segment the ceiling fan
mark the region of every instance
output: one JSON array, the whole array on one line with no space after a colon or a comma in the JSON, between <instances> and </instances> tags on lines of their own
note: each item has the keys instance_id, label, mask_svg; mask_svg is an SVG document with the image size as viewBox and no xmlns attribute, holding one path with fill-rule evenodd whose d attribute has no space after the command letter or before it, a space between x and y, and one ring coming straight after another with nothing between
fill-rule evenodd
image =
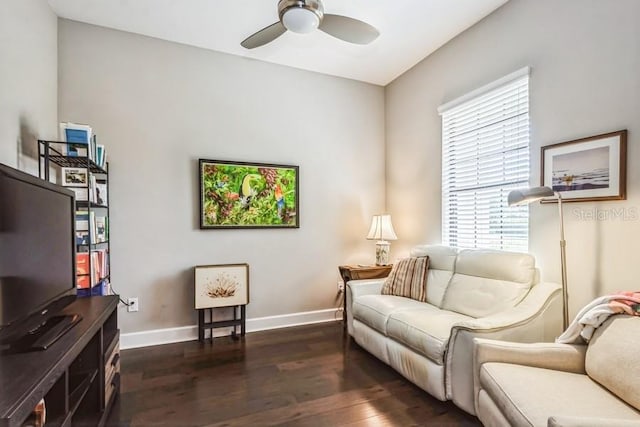
<instances>
[{"instance_id":1,"label":"ceiling fan","mask_svg":"<svg viewBox=\"0 0 640 427\"><path fill-rule=\"evenodd\" d=\"M266 27L246 38L241 44L244 48L251 49L262 46L276 39L288 30L298 33L308 33L316 29L320 30L332 36L347 42L358 44L369 44L378 37L379 33L377 29L362 21L344 16L331 14L325 14L321 0L279 0L278 5L279 21Z\"/></svg>"}]
</instances>

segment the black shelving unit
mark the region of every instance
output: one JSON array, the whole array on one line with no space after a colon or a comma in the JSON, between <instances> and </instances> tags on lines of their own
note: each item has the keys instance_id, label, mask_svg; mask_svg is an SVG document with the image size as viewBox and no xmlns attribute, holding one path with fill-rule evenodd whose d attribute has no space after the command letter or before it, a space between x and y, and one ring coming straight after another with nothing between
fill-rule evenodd
<instances>
[{"instance_id":1,"label":"black shelving unit","mask_svg":"<svg viewBox=\"0 0 640 427\"><path fill-rule=\"evenodd\" d=\"M79 296L91 296L97 294L97 286L102 284L104 280L111 282L110 274L111 270L110 234L111 230L109 206L110 202L109 175L109 162L105 163L104 169L95 162L96 155L89 156L89 151L94 144L61 142L61 141L38 140L38 170L40 178L51 182L52 167L85 169L88 177L93 175L98 183L106 184L107 194L106 203L97 203L91 199L90 179L87 179L86 186L74 188L83 188L87 194L87 200L76 200L76 212L81 211L86 212L89 219L88 234L88 244L76 243L76 253L88 252L88 267L89 274L81 274L77 277L89 276L89 282L90 286L88 291L79 292ZM98 282L94 283L93 276L94 267L91 252L98 249L106 249L107 259L107 274L100 277ZM98 213L104 213L106 218L106 240L98 242L91 225L91 212ZM79 149L86 150L87 156L71 156L66 154L73 150Z\"/></svg>"}]
</instances>

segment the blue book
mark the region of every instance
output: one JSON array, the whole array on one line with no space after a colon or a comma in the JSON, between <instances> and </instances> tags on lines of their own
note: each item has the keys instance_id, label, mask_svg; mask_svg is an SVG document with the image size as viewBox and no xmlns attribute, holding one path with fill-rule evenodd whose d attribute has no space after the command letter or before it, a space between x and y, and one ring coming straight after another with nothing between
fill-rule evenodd
<instances>
[{"instance_id":1,"label":"blue book","mask_svg":"<svg viewBox=\"0 0 640 427\"><path fill-rule=\"evenodd\" d=\"M88 231L78 231L80 232L76 232L76 245L89 245L89 235Z\"/></svg>"},{"instance_id":2,"label":"blue book","mask_svg":"<svg viewBox=\"0 0 640 427\"><path fill-rule=\"evenodd\" d=\"M98 145L100 144L96 145L96 162L100 167L104 168L105 164L105 160L104 162L105 157L104 155L105 149L104 145Z\"/></svg>"},{"instance_id":3,"label":"blue book","mask_svg":"<svg viewBox=\"0 0 640 427\"><path fill-rule=\"evenodd\" d=\"M81 129L65 128L66 142L79 143L89 143L89 138L90 138L88 130Z\"/></svg>"}]
</instances>

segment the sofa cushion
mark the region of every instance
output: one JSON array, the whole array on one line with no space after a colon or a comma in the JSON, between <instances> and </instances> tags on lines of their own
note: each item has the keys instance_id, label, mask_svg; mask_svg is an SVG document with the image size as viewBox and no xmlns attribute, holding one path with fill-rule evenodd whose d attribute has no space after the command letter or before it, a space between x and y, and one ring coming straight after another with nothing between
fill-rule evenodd
<instances>
[{"instance_id":1,"label":"sofa cushion","mask_svg":"<svg viewBox=\"0 0 640 427\"><path fill-rule=\"evenodd\" d=\"M638 355L640 348L640 318L627 315L617 315L611 317L597 329L588 346L585 358L585 368L588 375L620 398L634 407L640 410L640 359Z\"/></svg>"},{"instance_id":2,"label":"sofa cushion","mask_svg":"<svg viewBox=\"0 0 640 427\"><path fill-rule=\"evenodd\" d=\"M445 292L442 308L477 318L491 315L516 306L526 295L536 279L535 259L529 254L489 250L466 250L460 252L457 259L454 273Z\"/></svg>"},{"instance_id":3,"label":"sofa cushion","mask_svg":"<svg viewBox=\"0 0 640 427\"><path fill-rule=\"evenodd\" d=\"M452 247L439 245L419 245L413 247L410 252L410 257L421 257L428 256L430 259L430 268L439 270L454 271L458 250Z\"/></svg>"},{"instance_id":4,"label":"sofa cushion","mask_svg":"<svg viewBox=\"0 0 640 427\"><path fill-rule=\"evenodd\" d=\"M389 295L378 295L363 295L356 298L353 303L352 308L352 313L354 318L383 334L387 336L387 322L391 313L402 310L419 308L428 304L407 298Z\"/></svg>"},{"instance_id":5,"label":"sofa cushion","mask_svg":"<svg viewBox=\"0 0 640 427\"><path fill-rule=\"evenodd\" d=\"M387 335L390 337L430 359L438 365L444 364L444 354L446 350L453 325L458 322L472 319L470 317L449 311L445 311L428 304L422 304L424 307L414 308L409 308L391 313L387 322Z\"/></svg>"},{"instance_id":6,"label":"sofa cushion","mask_svg":"<svg viewBox=\"0 0 640 427\"><path fill-rule=\"evenodd\" d=\"M410 255L413 257L429 256L429 267L427 279L427 302L438 307L441 307L445 291L453 274L454 269L458 252L456 248L438 245L420 245L412 248Z\"/></svg>"},{"instance_id":7,"label":"sofa cushion","mask_svg":"<svg viewBox=\"0 0 640 427\"><path fill-rule=\"evenodd\" d=\"M394 264L391 272L385 281L381 291L382 295L393 295L411 298L418 301L426 302L427 273L429 265L429 257L411 257L399 260Z\"/></svg>"},{"instance_id":8,"label":"sofa cushion","mask_svg":"<svg viewBox=\"0 0 640 427\"><path fill-rule=\"evenodd\" d=\"M586 375L504 363L484 363L480 369L480 385L492 399L513 426L546 426L548 418L552 416L574 416L631 419L638 419L640 413L634 410L591 379Z\"/></svg>"}]
</instances>

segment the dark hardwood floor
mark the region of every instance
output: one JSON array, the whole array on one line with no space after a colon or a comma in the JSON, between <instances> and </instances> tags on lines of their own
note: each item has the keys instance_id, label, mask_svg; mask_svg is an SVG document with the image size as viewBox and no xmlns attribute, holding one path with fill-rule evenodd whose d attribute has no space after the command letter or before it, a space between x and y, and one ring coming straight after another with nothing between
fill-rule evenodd
<instances>
[{"instance_id":1,"label":"dark hardwood floor","mask_svg":"<svg viewBox=\"0 0 640 427\"><path fill-rule=\"evenodd\" d=\"M479 422L449 402L440 402L410 383L393 370L358 346L344 331L340 322L253 333L238 341L225 337L203 343L189 342L121 351L121 394L114 407L107 425L126 426L257 426L270 425L301 426L480 426Z\"/></svg>"}]
</instances>

